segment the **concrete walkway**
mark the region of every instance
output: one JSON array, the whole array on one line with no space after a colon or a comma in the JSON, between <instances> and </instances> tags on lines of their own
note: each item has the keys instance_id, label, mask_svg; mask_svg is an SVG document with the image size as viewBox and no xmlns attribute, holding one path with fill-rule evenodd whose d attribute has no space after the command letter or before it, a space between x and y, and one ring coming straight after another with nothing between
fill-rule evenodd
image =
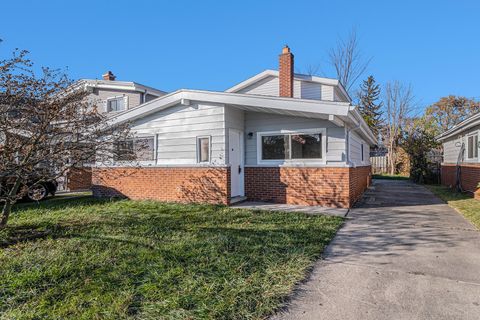
<instances>
[{"instance_id":1,"label":"concrete walkway","mask_svg":"<svg viewBox=\"0 0 480 320\"><path fill-rule=\"evenodd\" d=\"M334 208L318 206L305 206L297 205L281 204L261 202L246 201L235 204L230 207L235 208L254 210L280 211L291 212L302 212L307 214L318 215L328 215L332 216L345 217L349 211L349 209L338 208Z\"/></svg>"},{"instance_id":2,"label":"concrete walkway","mask_svg":"<svg viewBox=\"0 0 480 320\"><path fill-rule=\"evenodd\" d=\"M459 214L421 186L405 181L378 180L374 182L374 188L368 191L358 207L350 211L348 220L327 249L324 260L318 261L309 279L299 287L286 309L276 315L274 319L443 319L480 319L480 232Z\"/></svg>"}]
</instances>

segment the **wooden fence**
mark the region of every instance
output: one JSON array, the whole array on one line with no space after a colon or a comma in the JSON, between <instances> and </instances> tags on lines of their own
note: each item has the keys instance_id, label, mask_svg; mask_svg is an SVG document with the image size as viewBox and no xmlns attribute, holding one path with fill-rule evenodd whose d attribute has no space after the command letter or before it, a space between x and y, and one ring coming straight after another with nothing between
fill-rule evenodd
<instances>
[{"instance_id":1,"label":"wooden fence","mask_svg":"<svg viewBox=\"0 0 480 320\"><path fill-rule=\"evenodd\" d=\"M383 155L385 156L371 156L370 159L373 174L377 174L388 173L388 155Z\"/></svg>"}]
</instances>

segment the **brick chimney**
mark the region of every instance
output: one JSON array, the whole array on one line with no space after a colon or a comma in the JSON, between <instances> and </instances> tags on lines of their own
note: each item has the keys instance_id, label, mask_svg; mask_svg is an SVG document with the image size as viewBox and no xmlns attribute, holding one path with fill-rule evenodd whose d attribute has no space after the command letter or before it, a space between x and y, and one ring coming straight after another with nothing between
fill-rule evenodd
<instances>
[{"instance_id":1,"label":"brick chimney","mask_svg":"<svg viewBox=\"0 0 480 320\"><path fill-rule=\"evenodd\" d=\"M108 72L102 75L103 79L109 81L114 81L116 78L114 74L110 71L108 71Z\"/></svg>"},{"instance_id":2,"label":"brick chimney","mask_svg":"<svg viewBox=\"0 0 480 320\"><path fill-rule=\"evenodd\" d=\"M282 50L282 52L279 56L279 95L282 97L293 97L293 87L294 65L294 55L290 52L290 48L286 45Z\"/></svg>"}]
</instances>

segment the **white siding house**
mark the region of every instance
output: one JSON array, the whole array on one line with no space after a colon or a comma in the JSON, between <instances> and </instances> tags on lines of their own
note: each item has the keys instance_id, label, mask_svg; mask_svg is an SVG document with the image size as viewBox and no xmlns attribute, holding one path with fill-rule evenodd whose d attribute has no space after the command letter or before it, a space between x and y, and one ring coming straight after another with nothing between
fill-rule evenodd
<instances>
[{"instance_id":1,"label":"white siding house","mask_svg":"<svg viewBox=\"0 0 480 320\"><path fill-rule=\"evenodd\" d=\"M480 198L480 190L479 192L480 183L480 113L478 113L454 126L450 129L438 136L437 140L442 143L443 149L442 178L442 184L472 193L475 197Z\"/></svg>"},{"instance_id":2,"label":"white siding house","mask_svg":"<svg viewBox=\"0 0 480 320\"><path fill-rule=\"evenodd\" d=\"M129 122L135 135L134 141L129 144L135 153L135 141L148 141L148 152L144 153L138 163L142 169L121 180L109 182L109 178L126 165L124 160L118 159L111 168L99 167L103 179L96 180L95 194L118 194L134 198L148 198L171 201L197 201L229 204L244 199L314 205L349 207L362 195L357 190L364 190L370 182L369 148L376 143L374 136L338 80L293 74L293 57L288 48L284 48L282 55L284 66L280 71L267 70L223 92L191 90L182 89L113 115L111 125Z\"/></svg>"}]
</instances>

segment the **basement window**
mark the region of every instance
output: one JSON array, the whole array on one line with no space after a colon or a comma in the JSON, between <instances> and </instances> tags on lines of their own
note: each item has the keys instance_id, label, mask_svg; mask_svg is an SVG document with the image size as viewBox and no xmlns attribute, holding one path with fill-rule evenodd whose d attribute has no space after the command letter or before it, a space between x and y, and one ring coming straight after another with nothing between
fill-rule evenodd
<instances>
[{"instance_id":1,"label":"basement window","mask_svg":"<svg viewBox=\"0 0 480 320\"><path fill-rule=\"evenodd\" d=\"M319 129L317 130L310 130L302 132L274 133L258 133L258 146L257 151L260 156L259 158L260 162L284 161L307 160L323 160L324 149L325 129Z\"/></svg>"},{"instance_id":2,"label":"basement window","mask_svg":"<svg viewBox=\"0 0 480 320\"><path fill-rule=\"evenodd\" d=\"M474 133L474 134L467 136L467 159L470 160L478 159L478 132Z\"/></svg>"}]
</instances>

